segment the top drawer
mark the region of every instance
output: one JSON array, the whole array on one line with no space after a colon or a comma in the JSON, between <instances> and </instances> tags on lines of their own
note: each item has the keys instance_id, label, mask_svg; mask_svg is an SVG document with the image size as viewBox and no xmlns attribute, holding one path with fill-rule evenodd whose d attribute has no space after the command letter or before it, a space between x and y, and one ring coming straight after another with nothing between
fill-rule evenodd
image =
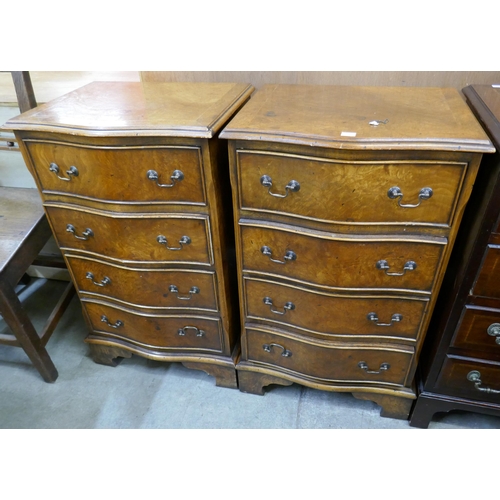
<instances>
[{"instance_id":1,"label":"top drawer","mask_svg":"<svg viewBox=\"0 0 500 500\"><path fill-rule=\"evenodd\" d=\"M200 148L162 145L155 146L119 147L95 147L52 142L38 142L26 140L26 145L34 166L42 191L112 202L156 202L170 204L183 204L206 205L206 200Z\"/></svg>"},{"instance_id":2,"label":"top drawer","mask_svg":"<svg viewBox=\"0 0 500 500\"><path fill-rule=\"evenodd\" d=\"M420 161L344 161L281 153L237 150L238 185L240 208L245 210L284 215L304 219L312 219L316 221L350 224L405 224L409 222L433 226L451 226L459 191L466 171L467 163Z\"/></svg>"}]
</instances>

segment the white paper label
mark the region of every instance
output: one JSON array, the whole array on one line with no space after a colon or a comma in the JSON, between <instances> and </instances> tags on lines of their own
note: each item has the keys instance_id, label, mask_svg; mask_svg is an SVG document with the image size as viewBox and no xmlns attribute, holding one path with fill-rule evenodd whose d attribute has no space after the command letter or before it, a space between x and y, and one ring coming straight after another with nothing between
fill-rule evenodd
<instances>
[{"instance_id":1,"label":"white paper label","mask_svg":"<svg viewBox=\"0 0 500 500\"><path fill-rule=\"evenodd\" d=\"M346 137L354 137L358 134L355 132L341 132L341 136Z\"/></svg>"}]
</instances>

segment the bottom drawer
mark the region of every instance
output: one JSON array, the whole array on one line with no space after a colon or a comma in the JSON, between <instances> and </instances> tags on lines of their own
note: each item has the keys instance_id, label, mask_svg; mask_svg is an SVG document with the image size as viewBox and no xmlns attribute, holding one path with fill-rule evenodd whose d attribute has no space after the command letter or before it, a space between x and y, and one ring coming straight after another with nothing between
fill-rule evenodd
<instances>
[{"instance_id":1,"label":"bottom drawer","mask_svg":"<svg viewBox=\"0 0 500 500\"><path fill-rule=\"evenodd\" d=\"M84 306L93 329L144 347L150 347L168 349L192 349L215 352L222 352L221 319L189 315L153 315L139 314L99 303L84 301Z\"/></svg>"},{"instance_id":2,"label":"bottom drawer","mask_svg":"<svg viewBox=\"0 0 500 500\"><path fill-rule=\"evenodd\" d=\"M455 358L448 356L444 363L435 387L438 392L470 399L500 403L500 364L489 363L479 360L459 358Z\"/></svg>"},{"instance_id":3,"label":"bottom drawer","mask_svg":"<svg viewBox=\"0 0 500 500\"><path fill-rule=\"evenodd\" d=\"M329 382L362 382L392 384L400 386L405 384L414 352L413 348L400 346L379 346L326 341L295 336L286 333L270 332L262 328L246 328L243 342L246 347L246 360L278 367L286 371L292 372Z\"/></svg>"}]
</instances>

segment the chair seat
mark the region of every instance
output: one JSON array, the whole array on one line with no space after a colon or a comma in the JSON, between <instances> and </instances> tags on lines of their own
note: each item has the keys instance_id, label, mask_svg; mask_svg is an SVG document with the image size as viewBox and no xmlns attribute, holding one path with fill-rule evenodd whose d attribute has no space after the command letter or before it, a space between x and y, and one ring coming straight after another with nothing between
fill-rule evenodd
<instances>
[{"instance_id":1,"label":"chair seat","mask_svg":"<svg viewBox=\"0 0 500 500\"><path fill-rule=\"evenodd\" d=\"M11 277L10 283L17 282L28 268L21 269L23 261L29 261L28 267L44 245L51 234L50 228L46 220L40 197L36 189L28 188L0 187L0 278L4 278L4 274Z\"/></svg>"}]
</instances>

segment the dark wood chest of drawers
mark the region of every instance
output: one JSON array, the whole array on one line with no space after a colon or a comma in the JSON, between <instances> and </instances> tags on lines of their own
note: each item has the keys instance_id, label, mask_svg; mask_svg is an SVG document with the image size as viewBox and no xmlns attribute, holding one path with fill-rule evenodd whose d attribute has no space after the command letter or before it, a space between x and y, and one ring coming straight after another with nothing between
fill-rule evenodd
<instances>
[{"instance_id":1,"label":"dark wood chest of drawers","mask_svg":"<svg viewBox=\"0 0 500 500\"><path fill-rule=\"evenodd\" d=\"M95 362L116 365L118 359L136 354L157 360L183 362L186 366L202 369L215 376L218 385L237 387L234 359L238 352L238 335L233 324L237 319L231 285L230 253L233 245L230 188L227 167L227 144L217 138L218 131L249 97L253 87L240 84L155 84L100 82L91 84L9 121L8 126L15 131L27 165L36 180L48 218L78 291L91 332L87 338Z\"/></svg>"},{"instance_id":2,"label":"dark wood chest of drawers","mask_svg":"<svg viewBox=\"0 0 500 500\"><path fill-rule=\"evenodd\" d=\"M410 425L417 427L427 427L435 413L456 410L476 411L500 416L500 152L500 89L492 86L467 86L463 91L469 105L497 149L496 154L484 156L469 203L467 207L438 301L437 307L430 326L432 334L426 342L419 375L420 383L420 393L411 416Z\"/></svg>"},{"instance_id":3,"label":"dark wood chest of drawers","mask_svg":"<svg viewBox=\"0 0 500 500\"><path fill-rule=\"evenodd\" d=\"M423 341L464 208L483 152L493 151L492 145L458 93L452 89L378 88L273 85L259 89L220 135L228 139L235 218L236 244L240 293L242 354L237 366L240 390L262 395L264 386L274 383L288 385L295 382L319 389L352 392L356 397L373 400L382 406L384 416L406 418L416 396L413 381Z\"/></svg>"}]
</instances>

